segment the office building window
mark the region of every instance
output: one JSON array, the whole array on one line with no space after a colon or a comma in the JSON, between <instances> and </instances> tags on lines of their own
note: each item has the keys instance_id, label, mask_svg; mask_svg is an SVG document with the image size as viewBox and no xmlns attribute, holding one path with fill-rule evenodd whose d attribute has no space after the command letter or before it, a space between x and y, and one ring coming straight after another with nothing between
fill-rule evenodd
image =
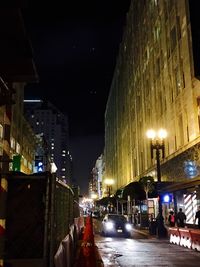
<instances>
[{"instance_id":1,"label":"office building window","mask_svg":"<svg viewBox=\"0 0 200 267\"><path fill-rule=\"evenodd\" d=\"M200 97L198 97L197 100L198 116L199 130L200 132Z\"/></svg>"},{"instance_id":2,"label":"office building window","mask_svg":"<svg viewBox=\"0 0 200 267\"><path fill-rule=\"evenodd\" d=\"M3 127L0 123L0 139L4 138L3 137Z\"/></svg>"},{"instance_id":3,"label":"office building window","mask_svg":"<svg viewBox=\"0 0 200 267\"><path fill-rule=\"evenodd\" d=\"M176 33L176 29L175 26L174 26L171 31L170 34L171 47L171 51L173 51L175 49L177 41Z\"/></svg>"},{"instance_id":4,"label":"office building window","mask_svg":"<svg viewBox=\"0 0 200 267\"><path fill-rule=\"evenodd\" d=\"M14 149L15 149L15 140L12 136L10 141L11 143L11 148Z\"/></svg>"},{"instance_id":5,"label":"office building window","mask_svg":"<svg viewBox=\"0 0 200 267\"><path fill-rule=\"evenodd\" d=\"M19 155L20 153L20 145L17 141L16 146L16 151Z\"/></svg>"},{"instance_id":6,"label":"office building window","mask_svg":"<svg viewBox=\"0 0 200 267\"><path fill-rule=\"evenodd\" d=\"M175 91L177 96L179 94L182 87L183 86L182 77L180 74L180 71L178 67L174 70L175 85Z\"/></svg>"}]
</instances>

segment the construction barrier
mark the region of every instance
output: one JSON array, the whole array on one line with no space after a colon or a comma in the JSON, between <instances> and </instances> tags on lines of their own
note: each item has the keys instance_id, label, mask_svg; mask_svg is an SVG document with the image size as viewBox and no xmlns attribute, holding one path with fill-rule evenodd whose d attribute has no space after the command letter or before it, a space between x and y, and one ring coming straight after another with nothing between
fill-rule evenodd
<instances>
[{"instance_id":1,"label":"construction barrier","mask_svg":"<svg viewBox=\"0 0 200 267\"><path fill-rule=\"evenodd\" d=\"M54 257L54 261L55 267L104 267L103 262L99 253L98 248L95 244L94 239L93 225L92 221L92 217L88 216L84 222L84 218L75 218L74 223L70 228L69 234L64 238L60 244L58 249Z\"/></svg>"},{"instance_id":2,"label":"construction barrier","mask_svg":"<svg viewBox=\"0 0 200 267\"><path fill-rule=\"evenodd\" d=\"M198 230L193 229L195 230L190 231L191 236L192 240L192 249L194 249L198 251L200 251L200 230L196 229Z\"/></svg>"},{"instance_id":3,"label":"construction barrier","mask_svg":"<svg viewBox=\"0 0 200 267\"><path fill-rule=\"evenodd\" d=\"M191 248L192 244L192 240L190 232L190 230L186 228L179 228L180 236L180 246L182 246L186 247Z\"/></svg>"},{"instance_id":4,"label":"construction barrier","mask_svg":"<svg viewBox=\"0 0 200 267\"><path fill-rule=\"evenodd\" d=\"M75 257L77 253L77 248L80 248L81 241L84 227L84 217L74 218L74 224L70 226L69 232L68 235L64 238L60 244L58 249L54 257L54 261L55 267L70 267L74 266L75 258Z\"/></svg>"},{"instance_id":5,"label":"construction barrier","mask_svg":"<svg viewBox=\"0 0 200 267\"><path fill-rule=\"evenodd\" d=\"M169 230L170 243L176 244L179 245L180 243L180 235L179 228L175 227L170 227Z\"/></svg>"},{"instance_id":6,"label":"construction barrier","mask_svg":"<svg viewBox=\"0 0 200 267\"><path fill-rule=\"evenodd\" d=\"M185 228L169 227L168 231L169 235L169 239L170 243L176 244L182 246L199 251L200 251L200 231L199 229Z\"/></svg>"}]
</instances>

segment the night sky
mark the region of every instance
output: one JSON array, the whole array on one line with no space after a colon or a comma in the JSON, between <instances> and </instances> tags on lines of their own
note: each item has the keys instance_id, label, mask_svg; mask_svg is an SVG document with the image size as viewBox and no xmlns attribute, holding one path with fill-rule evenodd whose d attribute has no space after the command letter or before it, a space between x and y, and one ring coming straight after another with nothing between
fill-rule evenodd
<instances>
[{"instance_id":1,"label":"night sky","mask_svg":"<svg viewBox=\"0 0 200 267\"><path fill-rule=\"evenodd\" d=\"M68 115L71 145L71 150L74 167L74 176L80 186L82 194L87 194L88 185L88 181L92 169L98 156L103 152L104 142L104 112L113 74L126 16L130 4L130 0L106 0L96 1L74 1L74 4L67 4L58 8L54 5L43 8L39 8L30 2L28 7L22 10L26 30L31 42L33 50L33 56L39 78L39 83L33 84L29 84L25 89L25 98L42 98L50 101L61 111Z\"/></svg>"}]
</instances>

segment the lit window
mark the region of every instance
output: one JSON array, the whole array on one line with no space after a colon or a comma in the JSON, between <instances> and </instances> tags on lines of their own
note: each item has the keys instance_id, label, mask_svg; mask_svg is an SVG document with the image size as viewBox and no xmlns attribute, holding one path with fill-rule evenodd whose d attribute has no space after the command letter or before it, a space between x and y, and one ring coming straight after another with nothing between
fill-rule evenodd
<instances>
[{"instance_id":1,"label":"lit window","mask_svg":"<svg viewBox=\"0 0 200 267\"><path fill-rule=\"evenodd\" d=\"M32 165L29 161L28 163L28 167L31 171L32 169Z\"/></svg>"},{"instance_id":2,"label":"lit window","mask_svg":"<svg viewBox=\"0 0 200 267\"><path fill-rule=\"evenodd\" d=\"M64 151L63 149L62 153L66 153L65 149Z\"/></svg>"},{"instance_id":3,"label":"lit window","mask_svg":"<svg viewBox=\"0 0 200 267\"><path fill-rule=\"evenodd\" d=\"M39 122L37 120L36 125L39 125Z\"/></svg>"},{"instance_id":4,"label":"lit window","mask_svg":"<svg viewBox=\"0 0 200 267\"><path fill-rule=\"evenodd\" d=\"M65 171L67 169L63 168L62 167L62 171Z\"/></svg>"},{"instance_id":5,"label":"lit window","mask_svg":"<svg viewBox=\"0 0 200 267\"><path fill-rule=\"evenodd\" d=\"M28 163L26 159L27 158L22 159L24 160L24 166L26 166L27 168Z\"/></svg>"},{"instance_id":6,"label":"lit window","mask_svg":"<svg viewBox=\"0 0 200 267\"><path fill-rule=\"evenodd\" d=\"M3 127L0 123L0 137L2 140L3 136Z\"/></svg>"},{"instance_id":7,"label":"lit window","mask_svg":"<svg viewBox=\"0 0 200 267\"><path fill-rule=\"evenodd\" d=\"M11 148L14 149L15 149L15 140L12 136L11 138Z\"/></svg>"},{"instance_id":8,"label":"lit window","mask_svg":"<svg viewBox=\"0 0 200 267\"><path fill-rule=\"evenodd\" d=\"M16 151L19 155L20 153L20 146L18 142L16 145Z\"/></svg>"}]
</instances>

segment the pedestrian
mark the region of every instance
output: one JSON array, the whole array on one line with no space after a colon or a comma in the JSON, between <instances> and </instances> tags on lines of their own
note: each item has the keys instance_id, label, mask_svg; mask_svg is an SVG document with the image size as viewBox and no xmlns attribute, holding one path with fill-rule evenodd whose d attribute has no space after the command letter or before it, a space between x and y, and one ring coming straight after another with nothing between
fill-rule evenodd
<instances>
[{"instance_id":1,"label":"pedestrian","mask_svg":"<svg viewBox=\"0 0 200 267\"><path fill-rule=\"evenodd\" d=\"M198 227L200 230L200 207L199 205L198 210L196 213L195 218L195 223L198 218Z\"/></svg>"},{"instance_id":2,"label":"pedestrian","mask_svg":"<svg viewBox=\"0 0 200 267\"><path fill-rule=\"evenodd\" d=\"M171 211L170 210L168 219L169 225L169 226L174 227L175 225L175 215L173 211Z\"/></svg>"},{"instance_id":3,"label":"pedestrian","mask_svg":"<svg viewBox=\"0 0 200 267\"><path fill-rule=\"evenodd\" d=\"M178 211L176 218L178 228L179 227L185 227L186 216L184 212L183 213L182 208L179 208L179 213Z\"/></svg>"}]
</instances>

